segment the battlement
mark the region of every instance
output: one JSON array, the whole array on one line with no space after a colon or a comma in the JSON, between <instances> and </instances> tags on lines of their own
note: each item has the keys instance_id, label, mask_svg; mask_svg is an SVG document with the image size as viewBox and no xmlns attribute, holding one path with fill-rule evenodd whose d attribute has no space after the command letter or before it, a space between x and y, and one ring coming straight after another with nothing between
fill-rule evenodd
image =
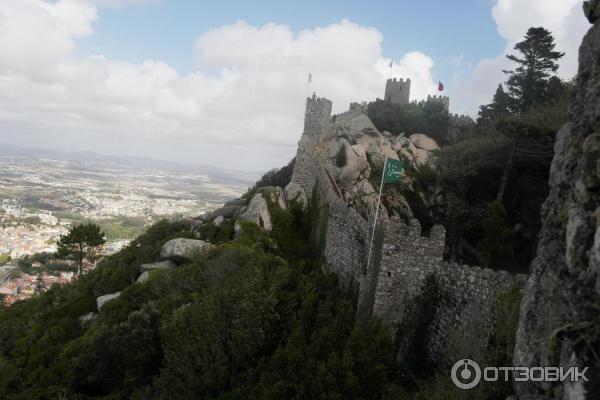
<instances>
[{"instance_id":1,"label":"battlement","mask_svg":"<svg viewBox=\"0 0 600 400\"><path fill-rule=\"evenodd\" d=\"M309 135L320 135L322 129L326 123L328 123L331 117L332 103L329 99L318 97L313 93L312 97L307 98L305 115L304 130L304 134Z\"/></svg>"},{"instance_id":2,"label":"battlement","mask_svg":"<svg viewBox=\"0 0 600 400\"><path fill-rule=\"evenodd\" d=\"M351 102L350 104L349 111L359 110L364 113L366 113L368 107L368 103L363 101L363 102L360 103L356 102Z\"/></svg>"},{"instance_id":3,"label":"battlement","mask_svg":"<svg viewBox=\"0 0 600 400\"><path fill-rule=\"evenodd\" d=\"M448 96L438 95L428 95L427 98L426 102L435 102L443 104L447 112L449 109L449 98Z\"/></svg>"},{"instance_id":4,"label":"battlement","mask_svg":"<svg viewBox=\"0 0 600 400\"><path fill-rule=\"evenodd\" d=\"M411 80L408 78L405 80L401 78L399 80L394 78L392 79L388 79L386 83L384 99L391 102L396 104L405 105L409 103L410 94L410 90Z\"/></svg>"},{"instance_id":5,"label":"battlement","mask_svg":"<svg viewBox=\"0 0 600 400\"><path fill-rule=\"evenodd\" d=\"M450 114L450 123L456 125L466 126L474 124L475 122L469 115Z\"/></svg>"},{"instance_id":6,"label":"battlement","mask_svg":"<svg viewBox=\"0 0 600 400\"><path fill-rule=\"evenodd\" d=\"M429 231L429 237L423 236L422 227L417 219L411 219L408 225L398 221L391 221L386 225L383 237L382 254L379 266L377 285L374 296L373 312L385 319L394 322L401 322L405 316L405 304L420 293L425 282L426 277L437 272L443 260L446 232L444 226L436 225Z\"/></svg>"}]
</instances>

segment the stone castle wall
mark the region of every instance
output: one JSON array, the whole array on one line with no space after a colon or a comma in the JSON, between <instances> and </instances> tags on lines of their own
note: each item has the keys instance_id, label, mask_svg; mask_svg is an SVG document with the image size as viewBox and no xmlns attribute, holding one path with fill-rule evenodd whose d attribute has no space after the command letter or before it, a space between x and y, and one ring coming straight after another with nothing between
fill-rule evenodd
<instances>
[{"instance_id":1,"label":"stone castle wall","mask_svg":"<svg viewBox=\"0 0 600 400\"><path fill-rule=\"evenodd\" d=\"M410 91L410 87L411 83L410 79L405 79L407 80L393 78L387 80L385 90L385 95L384 99L391 102L396 104L405 105L409 103Z\"/></svg>"},{"instance_id":2,"label":"stone castle wall","mask_svg":"<svg viewBox=\"0 0 600 400\"><path fill-rule=\"evenodd\" d=\"M438 95L428 95L426 101L429 102L434 102L441 103L448 112L449 109L449 98L448 96Z\"/></svg>"},{"instance_id":3,"label":"stone castle wall","mask_svg":"<svg viewBox=\"0 0 600 400\"><path fill-rule=\"evenodd\" d=\"M407 225L398 220L393 220L378 228L375 237L371 262L367 270L367 262L372 224L344 201L328 169L326 161L321 159L317 150L319 141L328 134L330 126L319 125L318 121L329 121L330 102L316 102L314 97L307 102L307 126L299 144L292 180L300 185L309 197L314 193L318 194L321 205L327 209L322 222L326 227L324 238L324 268L338 276L341 287L354 295L357 306L357 318L364 319L376 315L397 326L407 322L410 309L420 297L428 280L433 279L441 295L429 326L429 357L433 360L456 357L462 354L459 348L452 343L450 332L459 332L464 337L476 337L480 344L474 348L484 349L487 343L495 317L495 306L498 294L515 284L522 285L525 279L511 275L506 272L444 263L445 229L441 226L434 226L425 237L418 221L413 220ZM335 118L349 118L362 111L359 106ZM325 111L316 112L313 105L325 104ZM320 135L314 135L317 124Z\"/></svg>"},{"instance_id":4,"label":"stone castle wall","mask_svg":"<svg viewBox=\"0 0 600 400\"><path fill-rule=\"evenodd\" d=\"M437 271L442 260L445 241L445 229L441 226L437 225L432 228L429 237L422 237L421 232L421 226L417 220L413 218L408 226L400 222L391 222L385 228L377 288L375 294L373 312L389 321L396 322L401 322L405 314L405 306L420 293L427 277Z\"/></svg>"},{"instance_id":5,"label":"stone castle wall","mask_svg":"<svg viewBox=\"0 0 600 400\"><path fill-rule=\"evenodd\" d=\"M493 330L496 314L496 306L499 295L515 286L523 288L527 279L526 275L514 275L504 271L497 271L453 263L442 262L436 276L439 303L429 331L429 355L432 360L451 363L458 359L464 358L483 359L481 352L487 345Z\"/></svg>"}]
</instances>

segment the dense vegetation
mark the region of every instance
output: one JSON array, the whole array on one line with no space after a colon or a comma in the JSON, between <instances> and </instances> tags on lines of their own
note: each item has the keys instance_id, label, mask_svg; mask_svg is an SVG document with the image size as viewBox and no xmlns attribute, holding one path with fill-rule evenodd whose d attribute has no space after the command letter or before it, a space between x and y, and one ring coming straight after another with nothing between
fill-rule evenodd
<instances>
[{"instance_id":1,"label":"dense vegetation","mask_svg":"<svg viewBox=\"0 0 600 400\"><path fill-rule=\"evenodd\" d=\"M189 235L189 229L181 224L160 222L122 251L103 260L97 269L71 285L53 288L29 301L18 303L0 313L0 398L13 399L70 398L161 398L168 399L211 398L396 398L400 389L396 386L394 350L389 329L377 320L362 324L355 322L352 299L338 290L335 277L320 272L316 248L311 240L311 214L297 207L275 213L273 234L267 235L251 223L245 224L240 240L220 245L210 253L172 272L154 273L146 284L130 284L139 275L138 264L158 259L160 248L167 239ZM78 318L95 310L95 297L121 290L122 297L105 305L95 321L86 323Z\"/></svg>"},{"instance_id":2,"label":"dense vegetation","mask_svg":"<svg viewBox=\"0 0 600 400\"><path fill-rule=\"evenodd\" d=\"M449 124L449 114L442 104L438 102L414 102L403 106L383 100L379 99L374 102L369 103L367 114L380 131L388 131L393 134L397 135L403 132L408 134L419 133L425 133L436 140L440 145L446 143L447 132Z\"/></svg>"},{"instance_id":3,"label":"dense vegetation","mask_svg":"<svg viewBox=\"0 0 600 400\"><path fill-rule=\"evenodd\" d=\"M508 55L509 59L517 63L515 71L507 71L506 92L500 84L491 103L481 107L476 125L462 129L457 142L444 146L437 152L435 165L426 165L408 170L413 186L397 184L395 189L405 197L415 215L426 228L439 222L447 228L447 258L469 264L526 272L534 255L540 224L540 207L547 195L547 183L556 132L568 119L567 111L573 83L562 81L554 75L559 65L555 61L564 54L555 51L552 35L543 28L530 28L523 41L514 45L519 55ZM404 132L411 133L413 124L405 115L412 115L415 104L404 107L381 101L369 105L369 113L379 129L387 129L394 133ZM432 126L422 130L437 140L441 136L446 137L441 117L437 119L423 118Z\"/></svg>"}]
</instances>

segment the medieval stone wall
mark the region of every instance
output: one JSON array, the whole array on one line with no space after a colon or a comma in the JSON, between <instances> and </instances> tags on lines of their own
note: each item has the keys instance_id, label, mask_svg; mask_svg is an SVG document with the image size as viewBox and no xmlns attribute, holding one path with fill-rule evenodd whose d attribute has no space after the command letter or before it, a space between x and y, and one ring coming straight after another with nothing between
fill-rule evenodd
<instances>
[{"instance_id":1,"label":"medieval stone wall","mask_svg":"<svg viewBox=\"0 0 600 400\"><path fill-rule=\"evenodd\" d=\"M432 360L444 363L452 363L458 359L464 358L483 359L482 351L487 345L495 323L496 307L499 295L516 285L523 289L527 278L524 274L514 275L504 271L496 271L452 263L442 262L436 276L436 284L438 293L436 313L429 331L429 354Z\"/></svg>"},{"instance_id":2,"label":"medieval stone wall","mask_svg":"<svg viewBox=\"0 0 600 400\"><path fill-rule=\"evenodd\" d=\"M398 327L415 315L409 312L417 300L422 301L425 285L432 279L440 294L428 328L429 350L428 356L433 360L457 358L465 355L458 344L453 342L454 333L459 332L459 337L476 339L471 340L469 348L483 350L488 341L495 318L495 305L499 294L514 284L523 285L525 278L511 275L506 272L444 263L445 229L441 226L434 226L427 235L423 235L419 221L413 220L407 225L398 220L393 220L378 229L375 236L371 261L367 269L367 262L372 224L344 201L329 171L326 160L319 158L318 145L331 132L331 123L319 125L319 134L315 136L316 121L326 121L331 103L314 97L307 102L307 119L309 123L300 141L292 181L299 184L310 198L314 192L319 196L319 202L326 210L320 223L326 226L324 237L324 268L338 276L341 287L354 295L357 305L357 318L365 319L375 314ZM337 117L345 118L361 112L359 106ZM324 113L315 111L316 106L326 104Z\"/></svg>"},{"instance_id":3,"label":"medieval stone wall","mask_svg":"<svg viewBox=\"0 0 600 400\"><path fill-rule=\"evenodd\" d=\"M428 275L435 274L442 260L445 241L445 229L441 226L437 225L432 228L429 237L422 237L421 232L421 227L417 219L412 219L408 227L400 222L391 222L385 226L385 230L377 286L375 293L373 312L386 320L396 323L403 321L405 313L405 307L420 293Z\"/></svg>"},{"instance_id":4,"label":"medieval stone wall","mask_svg":"<svg viewBox=\"0 0 600 400\"><path fill-rule=\"evenodd\" d=\"M409 103L410 94L410 90L411 80L406 78L406 80L393 78L394 79L388 79L386 83L384 99L391 102L396 104L405 105Z\"/></svg>"}]
</instances>

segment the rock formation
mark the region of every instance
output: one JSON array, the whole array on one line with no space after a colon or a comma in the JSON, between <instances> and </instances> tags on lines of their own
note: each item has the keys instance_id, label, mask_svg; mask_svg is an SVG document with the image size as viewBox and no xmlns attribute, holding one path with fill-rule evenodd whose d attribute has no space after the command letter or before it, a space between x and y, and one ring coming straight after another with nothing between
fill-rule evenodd
<instances>
[{"instance_id":1,"label":"rock formation","mask_svg":"<svg viewBox=\"0 0 600 400\"><path fill-rule=\"evenodd\" d=\"M209 250L212 246L211 244L201 240L182 238L177 238L169 241L162 246L160 254L161 258L169 260L175 263L180 264L186 261L190 261L194 254L203 253Z\"/></svg>"},{"instance_id":2,"label":"rock formation","mask_svg":"<svg viewBox=\"0 0 600 400\"><path fill-rule=\"evenodd\" d=\"M600 27L598 1L592 1L585 4L586 15L594 25L585 36L579 51L579 68L576 87L570 114L572 122L566 124L557 134L549 181L550 192L542 211L543 222L536 257L532 264L532 274L528 282L522 304L514 358L514 365L537 366L587 366L590 384L563 382L517 383L515 387L519 399L600 399L599 381L600 327L599 313L600 297L600 180Z\"/></svg>"},{"instance_id":3,"label":"rock formation","mask_svg":"<svg viewBox=\"0 0 600 400\"><path fill-rule=\"evenodd\" d=\"M119 298L121 294L121 292L115 292L117 293L108 294L101 296L99 296L96 300L97 305L97 309L99 312L101 308L108 302L115 299Z\"/></svg>"}]
</instances>

